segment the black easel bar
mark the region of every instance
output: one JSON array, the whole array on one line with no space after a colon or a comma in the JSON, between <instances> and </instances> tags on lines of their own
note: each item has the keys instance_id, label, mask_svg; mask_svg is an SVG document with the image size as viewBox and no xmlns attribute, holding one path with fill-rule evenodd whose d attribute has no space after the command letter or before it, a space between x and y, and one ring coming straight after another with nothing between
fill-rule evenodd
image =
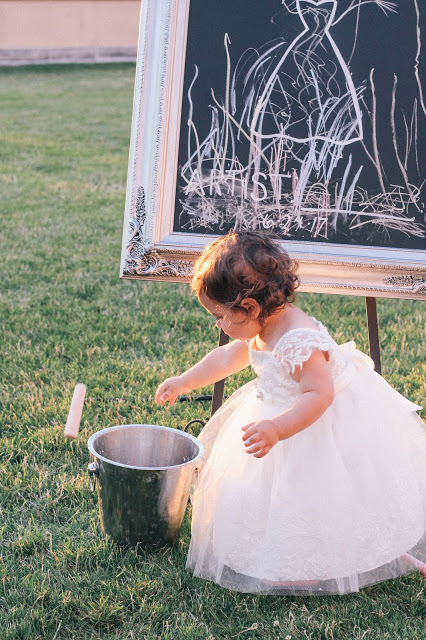
<instances>
[{"instance_id":1,"label":"black easel bar","mask_svg":"<svg viewBox=\"0 0 426 640\"><path fill-rule=\"evenodd\" d=\"M221 405L223 400L225 378L215 383L213 393L212 403L211 410L211 416L216 412ZM220 330L219 345L217 346L222 346L229 343L229 336L224 333L222 329Z\"/></svg>"},{"instance_id":2,"label":"black easel bar","mask_svg":"<svg viewBox=\"0 0 426 640\"><path fill-rule=\"evenodd\" d=\"M376 298L372 297L366 297L366 302L367 318L369 338L370 355L374 363L375 371L381 375L381 368L380 349L378 325L378 321L376 305Z\"/></svg>"}]
</instances>

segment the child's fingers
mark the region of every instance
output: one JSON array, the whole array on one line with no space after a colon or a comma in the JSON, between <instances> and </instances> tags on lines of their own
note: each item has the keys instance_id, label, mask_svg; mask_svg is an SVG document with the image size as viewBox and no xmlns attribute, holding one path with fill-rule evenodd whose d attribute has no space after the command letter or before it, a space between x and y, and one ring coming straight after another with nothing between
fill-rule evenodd
<instances>
[{"instance_id":1,"label":"child's fingers","mask_svg":"<svg viewBox=\"0 0 426 640\"><path fill-rule=\"evenodd\" d=\"M254 432L254 430L250 431L247 431L257 423L254 422L252 422L242 427L241 430L246 433L242 436L243 441L244 441L248 439Z\"/></svg>"},{"instance_id":2,"label":"child's fingers","mask_svg":"<svg viewBox=\"0 0 426 640\"><path fill-rule=\"evenodd\" d=\"M155 401L160 404L164 404L165 399L165 394L159 390L158 390L155 397Z\"/></svg>"},{"instance_id":3,"label":"child's fingers","mask_svg":"<svg viewBox=\"0 0 426 640\"><path fill-rule=\"evenodd\" d=\"M178 393L174 390L168 386L164 392L160 395L159 400L159 404L163 405L168 402L169 402L170 406L172 406L175 402L178 395Z\"/></svg>"},{"instance_id":4,"label":"child's fingers","mask_svg":"<svg viewBox=\"0 0 426 640\"><path fill-rule=\"evenodd\" d=\"M159 385L156 391L155 397L155 401L158 403L161 403L161 399L164 393L167 389L168 388L168 384L167 381L165 381Z\"/></svg>"},{"instance_id":5,"label":"child's fingers","mask_svg":"<svg viewBox=\"0 0 426 640\"><path fill-rule=\"evenodd\" d=\"M256 450L252 452L253 457L256 458L260 458L264 457L270 450L272 448L267 445L264 444L261 446Z\"/></svg>"},{"instance_id":6,"label":"child's fingers","mask_svg":"<svg viewBox=\"0 0 426 640\"><path fill-rule=\"evenodd\" d=\"M260 436L255 430L244 442L246 449L246 453L253 454L258 452L265 446L265 442L261 435Z\"/></svg>"},{"instance_id":7,"label":"child's fingers","mask_svg":"<svg viewBox=\"0 0 426 640\"><path fill-rule=\"evenodd\" d=\"M163 405L168 399L170 395L169 386L170 385L162 383L158 389L155 396L155 401L160 404Z\"/></svg>"},{"instance_id":8,"label":"child's fingers","mask_svg":"<svg viewBox=\"0 0 426 640\"><path fill-rule=\"evenodd\" d=\"M261 458L265 456L271 449L272 448L268 445L265 445L260 451L255 453L254 456L256 458Z\"/></svg>"},{"instance_id":9,"label":"child's fingers","mask_svg":"<svg viewBox=\"0 0 426 640\"><path fill-rule=\"evenodd\" d=\"M251 454L255 454L261 452L265 445L265 443L261 440L253 444L252 442L250 448L246 448L246 453ZM246 445L247 447L247 442Z\"/></svg>"},{"instance_id":10,"label":"child's fingers","mask_svg":"<svg viewBox=\"0 0 426 640\"><path fill-rule=\"evenodd\" d=\"M272 447L268 444L262 439L259 440L259 441L254 444L250 448L246 450L246 452L253 455L253 457L258 458L264 457L271 449Z\"/></svg>"},{"instance_id":11,"label":"child's fingers","mask_svg":"<svg viewBox=\"0 0 426 640\"><path fill-rule=\"evenodd\" d=\"M169 401L170 405L172 405L174 400L173 397L172 393L170 391L166 391L161 397L161 404L163 405Z\"/></svg>"}]
</instances>

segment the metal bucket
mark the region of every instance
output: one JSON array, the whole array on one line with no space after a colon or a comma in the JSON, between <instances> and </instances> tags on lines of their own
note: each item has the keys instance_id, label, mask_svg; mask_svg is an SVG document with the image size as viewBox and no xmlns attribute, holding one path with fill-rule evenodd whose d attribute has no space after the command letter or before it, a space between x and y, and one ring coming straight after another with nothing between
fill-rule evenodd
<instances>
[{"instance_id":1,"label":"metal bucket","mask_svg":"<svg viewBox=\"0 0 426 640\"><path fill-rule=\"evenodd\" d=\"M110 427L95 433L88 441L88 448L94 460L88 467L91 480L96 478L102 535L108 535L121 546L154 548L175 544L181 527L197 462L204 452L204 445L193 436L185 432L158 425L135 424Z\"/></svg>"}]
</instances>

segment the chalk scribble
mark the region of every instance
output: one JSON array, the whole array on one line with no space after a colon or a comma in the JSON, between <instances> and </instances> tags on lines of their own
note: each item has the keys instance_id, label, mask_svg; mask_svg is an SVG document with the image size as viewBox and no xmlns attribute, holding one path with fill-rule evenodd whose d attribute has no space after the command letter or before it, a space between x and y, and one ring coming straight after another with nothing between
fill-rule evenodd
<instances>
[{"instance_id":1,"label":"chalk scribble","mask_svg":"<svg viewBox=\"0 0 426 640\"><path fill-rule=\"evenodd\" d=\"M367 226L376 232L385 234L397 229L409 236L424 237L425 230L417 214L422 206L420 195L421 183L410 184L407 167L410 158L415 158L418 168L418 141L419 113L425 109L417 66L420 49L420 37L417 32L417 55L415 72L421 96L413 101L411 113L404 113L404 131L397 131L395 113L399 79L394 77L389 122L395 156L400 174L400 184L388 184L384 176L376 127L378 110L374 71L355 87L349 67L333 38L333 28L353 10L358 14L366 4L374 4L386 15L397 12L397 4L383 0L353 0L344 12L337 16L338 0L283 0L285 8L300 19L300 33L291 41L285 37L266 43L258 49L247 49L234 66L231 60L232 47L228 35L224 35L226 61L223 99L218 100L214 87L211 91L211 121L209 134L201 138L193 117L193 91L199 72L197 66L186 96L188 108L187 159L180 168L180 178L184 185L178 196L187 229L256 228L274 229L286 237L294 237L301 232L323 240L330 238L343 223L348 231ZM373 194L361 186L360 176L367 170L376 172L379 189ZM352 150L361 144L368 167L355 160ZM365 134L367 120L369 135Z\"/></svg>"}]
</instances>

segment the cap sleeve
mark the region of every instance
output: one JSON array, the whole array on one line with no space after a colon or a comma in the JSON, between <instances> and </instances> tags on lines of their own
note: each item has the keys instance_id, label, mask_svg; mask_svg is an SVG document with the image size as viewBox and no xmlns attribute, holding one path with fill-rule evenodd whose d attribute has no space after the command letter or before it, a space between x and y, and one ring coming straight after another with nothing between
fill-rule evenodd
<instances>
[{"instance_id":1,"label":"cap sleeve","mask_svg":"<svg viewBox=\"0 0 426 640\"><path fill-rule=\"evenodd\" d=\"M333 348L333 341L329 335L315 329L307 328L303 328L290 331L281 338L273 350L274 355L281 363L289 374L293 374L297 366L302 367L305 362L310 358L313 352L317 350L325 352L330 352Z\"/></svg>"}]
</instances>

